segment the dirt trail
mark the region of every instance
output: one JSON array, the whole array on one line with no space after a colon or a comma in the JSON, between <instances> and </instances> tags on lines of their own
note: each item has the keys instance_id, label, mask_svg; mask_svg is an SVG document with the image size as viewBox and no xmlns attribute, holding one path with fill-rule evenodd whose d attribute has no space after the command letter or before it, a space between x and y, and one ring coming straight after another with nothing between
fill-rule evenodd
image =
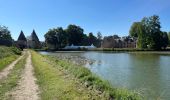
<instances>
[{"instance_id":1,"label":"dirt trail","mask_svg":"<svg viewBox=\"0 0 170 100\"><path fill-rule=\"evenodd\" d=\"M22 75L21 74L21 79L18 84L19 84L17 88L16 86L16 89L11 93L12 99L17 100L37 100L39 99L38 92L38 85L35 83L36 79L33 74L33 68L31 60L31 55L29 51L27 51L28 55L28 59L27 57L26 62L25 68Z\"/></svg>"},{"instance_id":2,"label":"dirt trail","mask_svg":"<svg viewBox=\"0 0 170 100\"><path fill-rule=\"evenodd\" d=\"M25 55L25 51L24 51L22 56L21 56L16 60L14 61L3 70L0 72L0 80L7 77L10 72L18 61L20 61L23 56Z\"/></svg>"}]
</instances>

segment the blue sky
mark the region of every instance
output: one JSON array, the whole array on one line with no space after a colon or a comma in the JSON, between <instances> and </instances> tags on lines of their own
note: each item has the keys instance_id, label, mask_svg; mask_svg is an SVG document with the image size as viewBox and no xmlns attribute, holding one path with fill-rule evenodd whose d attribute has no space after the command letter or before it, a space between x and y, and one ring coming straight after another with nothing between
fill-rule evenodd
<instances>
[{"instance_id":1,"label":"blue sky","mask_svg":"<svg viewBox=\"0 0 170 100\"><path fill-rule=\"evenodd\" d=\"M0 0L0 25L4 25L8 27L11 32L13 38L16 40L22 29L26 36L30 35L34 28L40 40L44 40L44 34L51 28L55 28L61 26L65 28L70 24L75 24L80 26L84 29L85 33L93 32L95 35L99 31L105 36L116 34L121 36L128 35L129 29L133 22L141 20L144 16L150 16L155 14L159 15L163 31L170 31L170 0Z\"/></svg>"}]
</instances>

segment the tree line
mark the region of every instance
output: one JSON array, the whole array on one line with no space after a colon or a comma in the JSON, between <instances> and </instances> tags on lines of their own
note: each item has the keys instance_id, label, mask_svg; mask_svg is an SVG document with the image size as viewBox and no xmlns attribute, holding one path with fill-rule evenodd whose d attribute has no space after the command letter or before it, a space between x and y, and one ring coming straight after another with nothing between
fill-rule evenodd
<instances>
[{"instance_id":1,"label":"tree line","mask_svg":"<svg viewBox=\"0 0 170 100\"><path fill-rule=\"evenodd\" d=\"M161 25L159 16L155 15L154 15L150 17L145 17L139 22L134 22L131 27L129 33L130 36L138 38L137 45L138 48L145 49L149 49L158 50L165 49L168 45L169 43L170 45L170 32L168 33L161 30ZM169 35L169 40L168 38Z\"/></svg>"},{"instance_id":2,"label":"tree line","mask_svg":"<svg viewBox=\"0 0 170 100\"><path fill-rule=\"evenodd\" d=\"M4 26L1 26L0 24L0 39L9 40L13 41L12 40L12 39L9 29L8 31L8 27Z\"/></svg>"},{"instance_id":3,"label":"tree line","mask_svg":"<svg viewBox=\"0 0 170 100\"><path fill-rule=\"evenodd\" d=\"M13 40L11 36L10 32L6 26L1 26L0 24L0 45L11 46L13 42Z\"/></svg>"},{"instance_id":4,"label":"tree line","mask_svg":"<svg viewBox=\"0 0 170 100\"><path fill-rule=\"evenodd\" d=\"M100 44L102 39L102 35L99 31L97 34L97 38L91 31L88 35L86 34L84 34L84 29L79 26L75 25L71 25L73 24L69 25L68 26L66 29L61 28L63 27L52 28L54 29L49 29L49 31L44 35L45 39L45 40L47 47L50 47L52 45L54 49L57 49L62 48L68 45L79 45L77 46L81 45L85 45L85 46L93 44L94 46L99 47L100 47Z\"/></svg>"},{"instance_id":5,"label":"tree line","mask_svg":"<svg viewBox=\"0 0 170 100\"><path fill-rule=\"evenodd\" d=\"M170 32L166 32L161 30L161 25L159 16L155 15L149 17L145 17L139 22L134 22L131 27L129 31L129 36L138 38L137 39L137 48L144 49L148 49L159 50L164 49L169 45L170 47ZM84 29L79 26L71 24L65 29L64 29L61 27L50 29L46 32L44 36L45 38L45 42L44 46L48 47L50 49L52 45L53 49L57 49L62 48L68 45L83 45L85 46L93 44L94 46L99 47L101 46L101 42L103 38L102 39L102 35L99 31L97 34L97 36L95 36L91 31L89 34L85 34L84 31ZM11 34L7 27L5 26L0 25L0 46L1 45L5 43L1 43L7 40L12 42L13 41L14 41L11 36Z\"/></svg>"}]
</instances>

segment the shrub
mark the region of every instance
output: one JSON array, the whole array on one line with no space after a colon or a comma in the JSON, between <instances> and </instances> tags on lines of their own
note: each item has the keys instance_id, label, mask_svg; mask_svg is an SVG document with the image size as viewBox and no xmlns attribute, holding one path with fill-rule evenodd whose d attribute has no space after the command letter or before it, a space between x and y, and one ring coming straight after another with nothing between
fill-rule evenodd
<instances>
[{"instance_id":1,"label":"shrub","mask_svg":"<svg viewBox=\"0 0 170 100\"><path fill-rule=\"evenodd\" d=\"M16 47L11 47L11 51L12 50L14 54L18 55L22 55L20 54L22 53L20 49Z\"/></svg>"}]
</instances>

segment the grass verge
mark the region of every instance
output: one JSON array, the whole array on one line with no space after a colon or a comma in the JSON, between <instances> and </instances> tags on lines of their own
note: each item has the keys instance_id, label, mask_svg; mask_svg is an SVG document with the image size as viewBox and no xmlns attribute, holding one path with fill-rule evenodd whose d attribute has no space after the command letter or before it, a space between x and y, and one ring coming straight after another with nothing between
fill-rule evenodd
<instances>
[{"instance_id":1,"label":"grass verge","mask_svg":"<svg viewBox=\"0 0 170 100\"><path fill-rule=\"evenodd\" d=\"M0 71L3 69L9 64L13 61L17 59L16 58L20 55L21 55L21 51L15 47L10 47L0 46Z\"/></svg>"},{"instance_id":2,"label":"grass verge","mask_svg":"<svg viewBox=\"0 0 170 100\"><path fill-rule=\"evenodd\" d=\"M21 77L22 69L23 71L26 61L26 56L24 56L14 67L11 71L7 78L1 80L0 83L0 100L7 100L5 99L9 98L7 94L7 93L13 89L15 87L16 87L18 82Z\"/></svg>"},{"instance_id":3,"label":"grass verge","mask_svg":"<svg viewBox=\"0 0 170 100\"><path fill-rule=\"evenodd\" d=\"M0 59L0 71L5 68L5 67L11 63L13 62L11 61L17 60L15 59L19 56L15 55L11 55L11 56L3 58L4 59Z\"/></svg>"},{"instance_id":4,"label":"grass verge","mask_svg":"<svg viewBox=\"0 0 170 100\"><path fill-rule=\"evenodd\" d=\"M57 100L55 99L62 100L90 100L92 99L99 100L100 98L105 99L103 98L102 98L102 94L99 96L95 91L91 90L89 90L78 82L75 78L71 77L70 75L66 73L61 69L55 67L47 61L49 60L47 59L41 55L37 53L32 51L32 60L35 72L35 77L36 75L38 86L39 84L40 94L41 100Z\"/></svg>"},{"instance_id":5,"label":"grass verge","mask_svg":"<svg viewBox=\"0 0 170 100\"><path fill-rule=\"evenodd\" d=\"M125 89L120 89L112 88L109 83L102 80L98 77L90 72L87 68L79 66L73 65L75 64L64 62L66 61L59 60L53 57L47 56L43 56L33 51L32 52L32 56L33 64L35 68L35 73L38 80L38 83L40 87L41 92L41 96L43 100L53 99L58 98L59 100L72 99L87 99L92 100L90 99L110 100L114 99L115 100L141 100L141 98L138 93L132 92ZM74 77L75 78L74 80L70 80ZM82 91L77 91L80 89ZM78 88L75 87L80 87Z\"/></svg>"},{"instance_id":6,"label":"grass verge","mask_svg":"<svg viewBox=\"0 0 170 100\"><path fill-rule=\"evenodd\" d=\"M121 100L140 100L141 98L142 97L138 94L140 93L129 91L126 89L122 89L114 88L106 81L104 81L100 78L94 74L88 69L84 67L80 66L76 66L75 64L69 63L65 61L61 60L58 60L57 58L50 56L48 56L48 60L49 58L51 62L56 64L63 68L69 72L69 74L71 74L78 79L79 79L80 82L84 84L88 87L90 87L105 94L105 96L104 97L108 99Z\"/></svg>"}]
</instances>

